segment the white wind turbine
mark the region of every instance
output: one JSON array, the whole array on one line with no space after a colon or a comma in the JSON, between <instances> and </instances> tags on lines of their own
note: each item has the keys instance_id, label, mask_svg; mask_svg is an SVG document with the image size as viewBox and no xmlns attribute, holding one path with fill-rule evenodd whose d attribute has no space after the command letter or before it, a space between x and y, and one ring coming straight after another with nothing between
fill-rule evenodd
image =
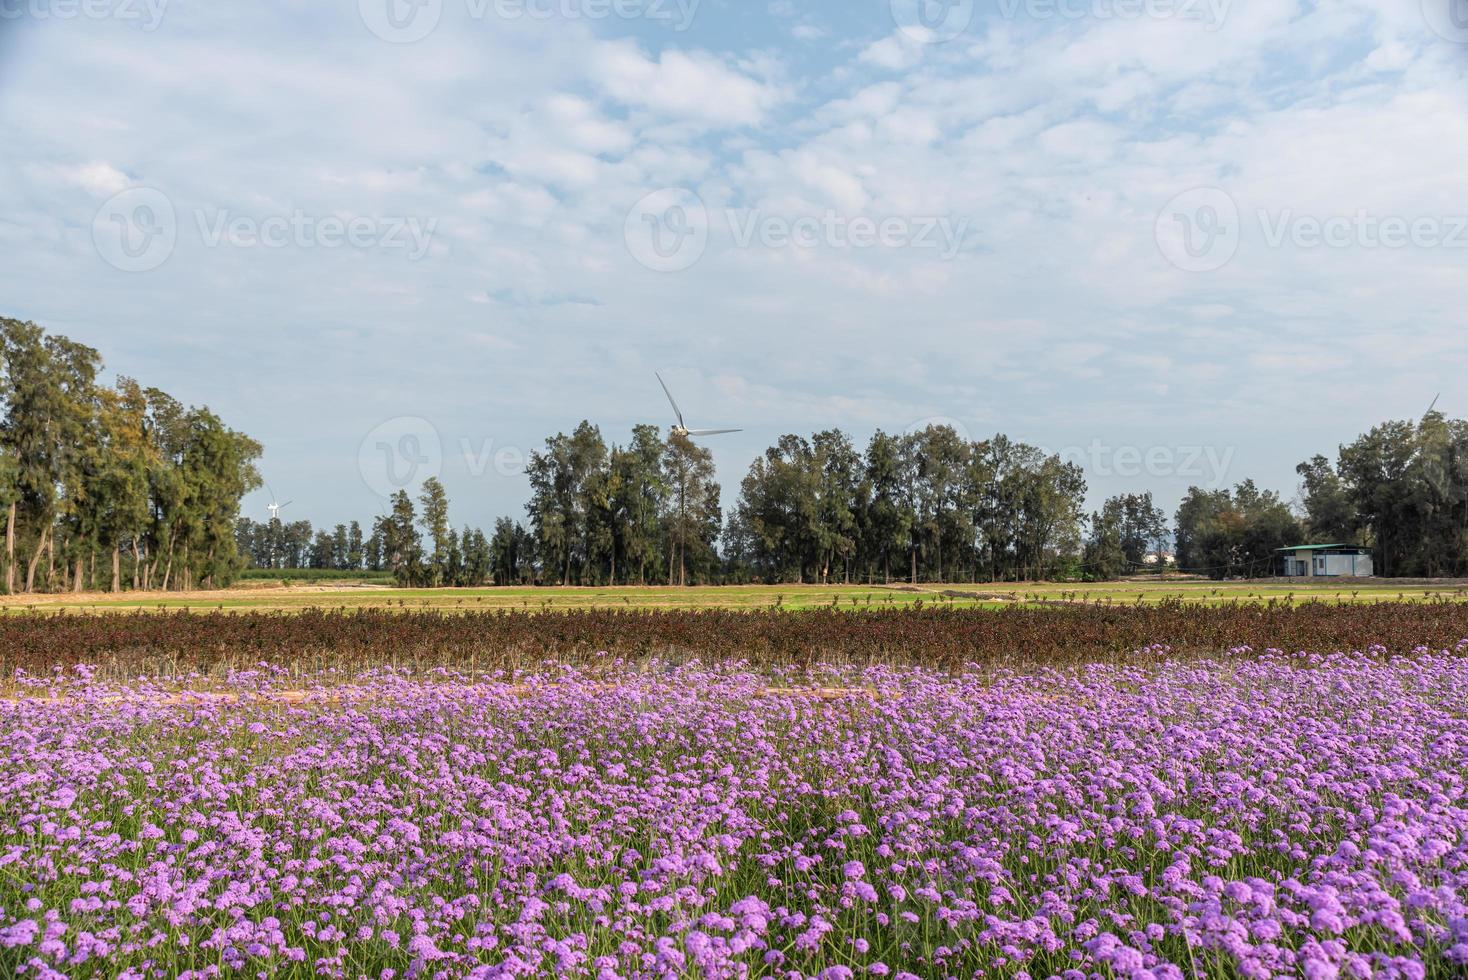
<instances>
[{"instance_id":1,"label":"white wind turbine","mask_svg":"<svg viewBox=\"0 0 1468 980\"><path fill-rule=\"evenodd\" d=\"M671 427L670 431L671 435L691 438L738 432L742 429L702 429L696 430L687 428L681 411L666 384L659 374L654 372L668 399L677 419L677 424Z\"/></svg>"},{"instance_id":2,"label":"white wind turbine","mask_svg":"<svg viewBox=\"0 0 1468 980\"><path fill-rule=\"evenodd\" d=\"M279 512L285 507L289 505L292 501L289 500L281 504L267 482L265 487L271 498L271 502L267 506L270 516L272 522L279 520Z\"/></svg>"}]
</instances>

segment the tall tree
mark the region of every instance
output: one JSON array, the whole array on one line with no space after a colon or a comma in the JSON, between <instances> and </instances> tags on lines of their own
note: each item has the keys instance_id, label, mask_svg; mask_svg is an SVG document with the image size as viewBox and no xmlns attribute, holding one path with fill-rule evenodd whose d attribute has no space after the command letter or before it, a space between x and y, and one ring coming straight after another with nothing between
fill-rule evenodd
<instances>
[{"instance_id":1,"label":"tall tree","mask_svg":"<svg viewBox=\"0 0 1468 980\"><path fill-rule=\"evenodd\" d=\"M722 525L719 503L720 487L715 481L712 454L708 449L695 444L686 436L674 433L669 436L663 456L663 469L666 481L671 490L670 511L668 515L670 558L670 584L686 585L690 562L698 570L710 567L716 557L715 547Z\"/></svg>"},{"instance_id":2,"label":"tall tree","mask_svg":"<svg viewBox=\"0 0 1468 980\"><path fill-rule=\"evenodd\" d=\"M546 440L545 452L532 453L526 470L532 493L527 509L542 556L548 566L556 569L563 584L571 584L573 569L584 567L588 552L588 489L606 464L607 450L597 427L584 420L570 436L559 434Z\"/></svg>"},{"instance_id":3,"label":"tall tree","mask_svg":"<svg viewBox=\"0 0 1468 980\"><path fill-rule=\"evenodd\" d=\"M449 504L445 488L436 477L430 477L424 481L420 491L419 502L422 507L421 525L430 549L426 564L427 585L442 585L448 577L452 534L448 510Z\"/></svg>"},{"instance_id":4,"label":"tall tree","mask_svg":"<svg viewBox=\"0 0 1468 980\"><path fill-rule=\"evenodd\" d=\"M413 502L405 490L399 490L392 496L390 513L378 519L375 531L383 542L384 564L399 585L421 585L425 577L422 548Z\"/></svg>"}]
</instances>

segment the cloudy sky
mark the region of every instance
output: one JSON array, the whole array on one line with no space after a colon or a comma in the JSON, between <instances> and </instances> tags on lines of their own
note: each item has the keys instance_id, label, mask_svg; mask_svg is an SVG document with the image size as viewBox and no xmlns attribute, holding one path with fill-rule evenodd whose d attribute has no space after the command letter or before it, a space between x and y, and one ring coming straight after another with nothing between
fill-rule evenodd
<instances>
[{"instance_id":1,"label":"cloudy sky","mask_svg":"<svg viewBox=\"0 0 1468 980\"><path fill-rule=\"evenodd\" d=\"M947 420L977 437L1001 431L1085 463L1093 495L1149 488L1170 508L1186 488L1253 478L1293 496L1295 463L1388 418L1419 415L1439 390L1450 414L1468 415L1468 0L298 0L0 0L0 309L98 347L110 367L210 407L268 447L261 468L294 517L325 523L372 516L393 484L441 471L461 521L524 513L520 459L548 434L591 418L610 440L671 415L652 372L663 372L693 425L745 427L713 442L728 503L751 458L781 434L839 426L859 437ZM264 517L264 491L246 509Z\"/></svg>"}]
</instances>

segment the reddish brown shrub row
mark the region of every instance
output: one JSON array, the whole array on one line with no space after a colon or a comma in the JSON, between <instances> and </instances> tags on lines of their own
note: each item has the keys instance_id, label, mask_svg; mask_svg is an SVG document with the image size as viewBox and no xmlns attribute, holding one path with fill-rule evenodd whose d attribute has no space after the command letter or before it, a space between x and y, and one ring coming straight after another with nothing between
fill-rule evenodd
<instances>
[{"instance_id":1,"label":"reddish brown shrub row","mask_svg":"<svg viewBox=\"0 0 1468 980\"><path fill-rule=\"evenodd\" d=\"M189 613L117 615L20 615L0 618L0 670L34 672L83 662L123 670L185 672L260 662L354 668L389 664L494 667L554 658L585 660L604 652L625 658L692 655L780 663L820 660L901 660L948 666L971 661L1069 661L1130 651L1160 642L1182 650L1220 650L1240 645L1324 652L1379 644L1398 653L1422 644L1443 649L1468 636L1468 603L1413 603L1184 606L1176 603L1148 606L1028 606L997 611L973 609L895 609L864 611L611 611L465 613L313 610L298 613Z\"/></svg>"}]
</instances>

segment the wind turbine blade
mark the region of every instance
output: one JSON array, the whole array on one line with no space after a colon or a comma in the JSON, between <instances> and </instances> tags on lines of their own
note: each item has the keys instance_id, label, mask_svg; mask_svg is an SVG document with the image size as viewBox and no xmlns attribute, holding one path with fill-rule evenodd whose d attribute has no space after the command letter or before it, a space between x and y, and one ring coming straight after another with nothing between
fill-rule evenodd
<instances>
[{"instance_id":1,"label":"wind turbine blade","mask_svg":"<svg viewBox=\"0 0 1468 980\"><path fill-rule=\"evenodd\" d=\"M268 482L262 479L262 482L270 497L272 503L278 499L274 493Z\"/></svg>"},{"instance_id":2,"label":"wind turbine blade","mask_svg":"<svg viewBox=\"0 0 1468 980\"><path fill-rule=\"evenodd\" d=\"M691 437L706 436L739 432L744 431L741 429L711 429L707 430L689 430L687 435Z\"/></svg>"},{"instance_id":3,"label":"wind turbine blade","mask_svg":"<svg viewBox=\"0 0 1468 980\"><path fill-rule=\"evenodd\" d=\"M293 501L288 500L284 503L278 506L282 509L285 507L290 505Z\"/></svg>"},{"instance_id":4,"label":"wind turbine blade","mask_svg":"<svg viewBox=\"0 0 1468 980\"><path fill-rule=\"evenodd\" d=\"M1426 414L1432 414L1438 401L1441 397L1440 393L1435 396L1431 404L1428 409Z\"/></svg>"},{"instance_id":5,"label":"wind turbine blade","mask_svg":"<svg viewBox=\"0 0 1468 980\"><path fill-rule=\"evenodd\" d=\"M681 411L667 386L659 374L655 371L655 375L658 379L674 411L680 427L685 425Z\"/></svg>"}]
</instances>

